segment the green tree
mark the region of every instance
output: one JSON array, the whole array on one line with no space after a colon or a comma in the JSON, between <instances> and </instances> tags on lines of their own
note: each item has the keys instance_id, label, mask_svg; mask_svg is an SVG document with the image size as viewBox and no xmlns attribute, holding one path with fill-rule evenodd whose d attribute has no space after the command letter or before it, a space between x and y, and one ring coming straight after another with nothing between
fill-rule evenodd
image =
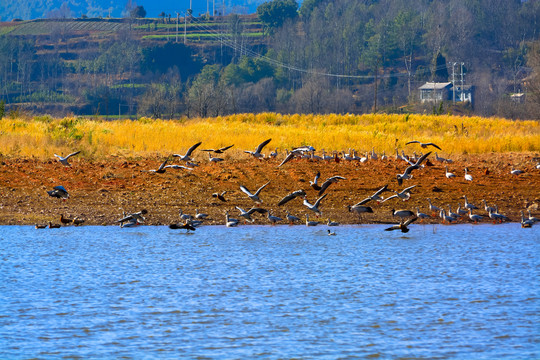
<instances>
[{"instance_id":1,"label":"green tree","mask_svg":"<svg viewBox=\"0 0 540 360\"><path fill-rule=\"evenodd\" d=\"M142 6L137 6L130 11L130 17L133 18L143 18L145 17L147 13L143 6L141 5Z\"/></svg>"},{"instance_id":2,"label":"green tree","mask_svg":"<svg viewBox=\"0 0 540 360\"><path fill-rule=\"evenodd\" d=\"M206 65L192 83L188 91L188 103L189 109L192 109L199 117L207 117L210 113L217 98L220 94L216 89L218 85L219 75L219 69L218 65Z\"/></svg>"},{"instance_id":3,"label":"green tree","mask_svg":"<svg viewBox=\"0 0 540 360\"><path fill-rule=\"evenodd\" d=\"M446 59L439 51L434 58L433 60L432 77L432 81L437 82L447 82L449 77L447 68Z\"/></svg>"},{"instance_id":4,"label":"green tree","mask_svg":"<svg viewBox=\"0 0 540 360\"><path fill-rule=\"evenodd\" d=\"M322 0L304 0L301 5L299 11L300 15L303 17L309 17L313 11L318 5L322 3Z\"/></svg>"},{"instance_id":5,"label":"green tree","mask_svg":"<svg viewBox=\"0 0 540 360\"><path fill-rule=\"evenodd\" d=\"M273 33L275 29L280 27L287 20L296 18L298 15L297 8L298 10L298 3L294 0L273 0L268 2L263 3L257 7L257 14L263 25L266 31L266 32Z\"/></svg>"},{"instance_id":6,"label":"green tree","mask_svg":"<svg viewBox=\"0 0 540 360\"><path fill-rule=\"evenodd\" d=\"M167 72L169 68L176 66L179 70L182 79L186 79L191 76L199 72L202 66L199 58L195 56L193 49L184 45L179 43L167 42L166 44L145 48L142 51L142 57L141 68L144 73L149 72L161 73L162 74Z\"/></svg>"}]
</instances>

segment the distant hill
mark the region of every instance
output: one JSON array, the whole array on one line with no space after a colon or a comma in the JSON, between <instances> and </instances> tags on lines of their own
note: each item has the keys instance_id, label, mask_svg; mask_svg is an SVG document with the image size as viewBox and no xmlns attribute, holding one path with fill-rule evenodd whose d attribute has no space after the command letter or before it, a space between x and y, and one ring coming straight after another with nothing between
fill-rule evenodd
<instances>
[{"instance_id":1,"label":"distant hill","mask_svg":"<svg viewBox=\"0 0 540 360\"><path fill-rule=\"evenodd\" d=\"M125 12L126 6L129 0L48 0L12 0L10 1L0 1L0 21L10 21L16 18L26 20L51 17L58 14L62 11L72 13L64 17L80 17L84 15L91 17L109 16L114 17L122 17ZM197 15L206 13L208 5L208 12L222 13L225 8L225 14L234 12L240 14L255 13L257 6L266 1L262 0L192 0L193 14ZM132 4L143 6L147 13L147 17L158 17L161 12L175 16L175 12L183 14L190 5L190 0L162 0L158 1L152 0L131 0ZM61 10L63 3L68 5Z\"/></svg>"}]
</instances>

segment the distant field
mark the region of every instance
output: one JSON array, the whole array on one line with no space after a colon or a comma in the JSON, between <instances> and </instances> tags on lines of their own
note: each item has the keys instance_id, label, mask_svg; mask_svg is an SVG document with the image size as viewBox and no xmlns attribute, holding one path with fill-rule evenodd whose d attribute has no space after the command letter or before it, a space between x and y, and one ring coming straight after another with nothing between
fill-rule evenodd
<instances>
[{"instance_id":1,"label":"distant field","mask_svg":"<svg viewBox=\"0 0 540 360\"><path fill-rule=\"evenodd\" d=\"M19 24L10 32L10 35L43 35L50 34L53 30L60 29L66 32L71 32L82 31L86 32L103 31L107 32L110 31L117 31L128 27L129 25L125 23L108 21L74 21L26 21Z\"/></svg>"},{"instance_id":2,"label":"distant field","mask_svg":"<svg viewBox=\"0 0 540 360\"><path fill-rule=\"evenodd\" d=\"M247 149L254 150L259 143L268 138L273 138L265 152L275 148L283 149L310 144L319 151L323 149L340 151L354 148L360 153L373 149L391 155L395 154L395 148L403 149L408 140L432 141L442 147L440 154L527 152L540 152L540 121L517 121L495 118L445 116L368 114L362 115L284 115L273 113L232 115L227 117L184 119L167 121L142 118L138 120L106 121L78 118L55 119L45 116L28 119L3 119L0 123L0 151L3 155L12 156L48 158L54 153L66 153L76 149L82 150L87 157L99 158L110 155L133 157L160 154L164 155L182 151L199 141L203 141L205 147L218 147L234 144L232 155ZM407 145L407 150L426 151L415 145Z\"/></svg>"},{"instance_id":3,"label":"distant field","mask_svg":"<svg viewBox=\"0 0 540 360\"><path fill-rule=\"evenodd\" d=\"M32 36L47 35L59 30L66 33L114 32L129 28L129 23L120 21L117 19L89 19L85 20L77 19L63 21L47 20L41 20L25 21L13 24L6 24L0 28L0 35L27 36ZM220 36L224 36L228 31L228 24L225 20L222 22L214 21L195 22L188 23L186 29L188 32L187 37L203 40L210 40ZM176 31L176 23L162 24L164 23L147 23L140 25L133 25L133 31L144 39L166 39L177 34L171 35L170 31ZM258 22L250 20L242 23L244 30L241 36L252 37L259 37L263 35L261 31L262 25ZM179 25L179 31L184 32L184 24L182 21ZM151 35L143 35L150 32Z\"/></svg>"}]
</instances>

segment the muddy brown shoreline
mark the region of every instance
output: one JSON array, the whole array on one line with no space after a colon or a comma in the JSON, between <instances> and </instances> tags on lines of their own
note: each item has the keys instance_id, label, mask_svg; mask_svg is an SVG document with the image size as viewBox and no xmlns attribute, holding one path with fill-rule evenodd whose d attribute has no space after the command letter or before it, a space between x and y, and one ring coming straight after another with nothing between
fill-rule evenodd
<instances>
[{"instance_id":1,"label":"muddy brown shoreline","mask_svg":"<svg viewBox=\"0 0 540 360\"><path fill-rule=\"evenodd\" d=\"M34 159L3 158L0 167L0 225L29 225L59 222L60 216L84 219L84 225L116 225L124 212L147 210L145 225L166 225L179 222L179 210L194 216L196 210L210 215L205 224L225 224L225 210L238 219L237 205L246 210L256 204L238 189L242 184L253 192L267 181L271 182L261 193L262 207L284 219L287 210L304 221L306 212L313 219L325 223L329 219L345 224L382 223L398 223L391 213L391 209L407 209L429 213L427 198L431 199L434 204L448 210L448 203L454 212L459 204L463 207L464 197L481 209L474 211L484 217L483 222L490 223L481 200L485 199L489 206L497 205L500 212L515 222L520 220L520 211L530 209L535 217L540 217L540 170L536 168L535 160L539 155L534 153L522 154L504 154L460 155L449 164L441 163L430 157L424 169L413 172L414 177L399 186L395 174L402 173L408 165L402 160L371 160L365 163L357 161L324 161L294 160L278 168L281 159L258 160L246 157L241 159L227 158L221 163L211 163L204 160L192 171L172 168L161 174L148 172L157 168L164 158L127 159L113 158L102 161L89 161L81 157L71 158L71 167L64 167L54 159L45 161ZM329 186L326 197L321 203L322 215L318 218L302 204L302 199L297 198L282 206L276 204L289 192L301 189L306 191L308 200L313 203L316 199L318 192L310 188L309 183L319 170L322 180L337 175L347 178ZM417 185L411 192L410 201L394 199L379 204L373 200L369 204L375 212L361 216L348 211L348 207L369 196L386 184L391 189L399 191L408 186ZM65 200L50 197L46 192L59 184L64 186L71 195ZM265 215L255 215L255 224L270 224ZM213 193L227 191L224 202L212 197ZM445 178L445 165L457 176L453 179ZM473 176L473 182L464 181L465 166ZM513 166L526 172L518 176L509 174ZM427 223L440 223L440 218L434 217ZM382 196L387 197L393 194L388 192Z\"/></svg>"}]
</instances>

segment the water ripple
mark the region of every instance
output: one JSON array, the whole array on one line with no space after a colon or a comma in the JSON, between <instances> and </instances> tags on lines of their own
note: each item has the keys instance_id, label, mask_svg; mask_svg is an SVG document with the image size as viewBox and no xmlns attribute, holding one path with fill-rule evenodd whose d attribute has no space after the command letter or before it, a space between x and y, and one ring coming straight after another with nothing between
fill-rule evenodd
<instances>
[{"instance_id":1,"label":"water ripple","mask_svg":"<svg viewBox=\"0 0 540 360\"><path fill-rule=\"evenodd\" d=\"M517 223L498 226L457 226L447 227L417 226L407 236L384 232L381 226L344 226L336 228L337 236L329 237L322 228L245 226L234 229L222 227L204 227L189 235L162 227L140 227L136 229L105 227L63 228L56 232L38 231L30 227L0 227L0 358L209 358L299 358L492 359L539 358L539 242L538 229L523 233Z\"/></svg>"}]
</instances>

